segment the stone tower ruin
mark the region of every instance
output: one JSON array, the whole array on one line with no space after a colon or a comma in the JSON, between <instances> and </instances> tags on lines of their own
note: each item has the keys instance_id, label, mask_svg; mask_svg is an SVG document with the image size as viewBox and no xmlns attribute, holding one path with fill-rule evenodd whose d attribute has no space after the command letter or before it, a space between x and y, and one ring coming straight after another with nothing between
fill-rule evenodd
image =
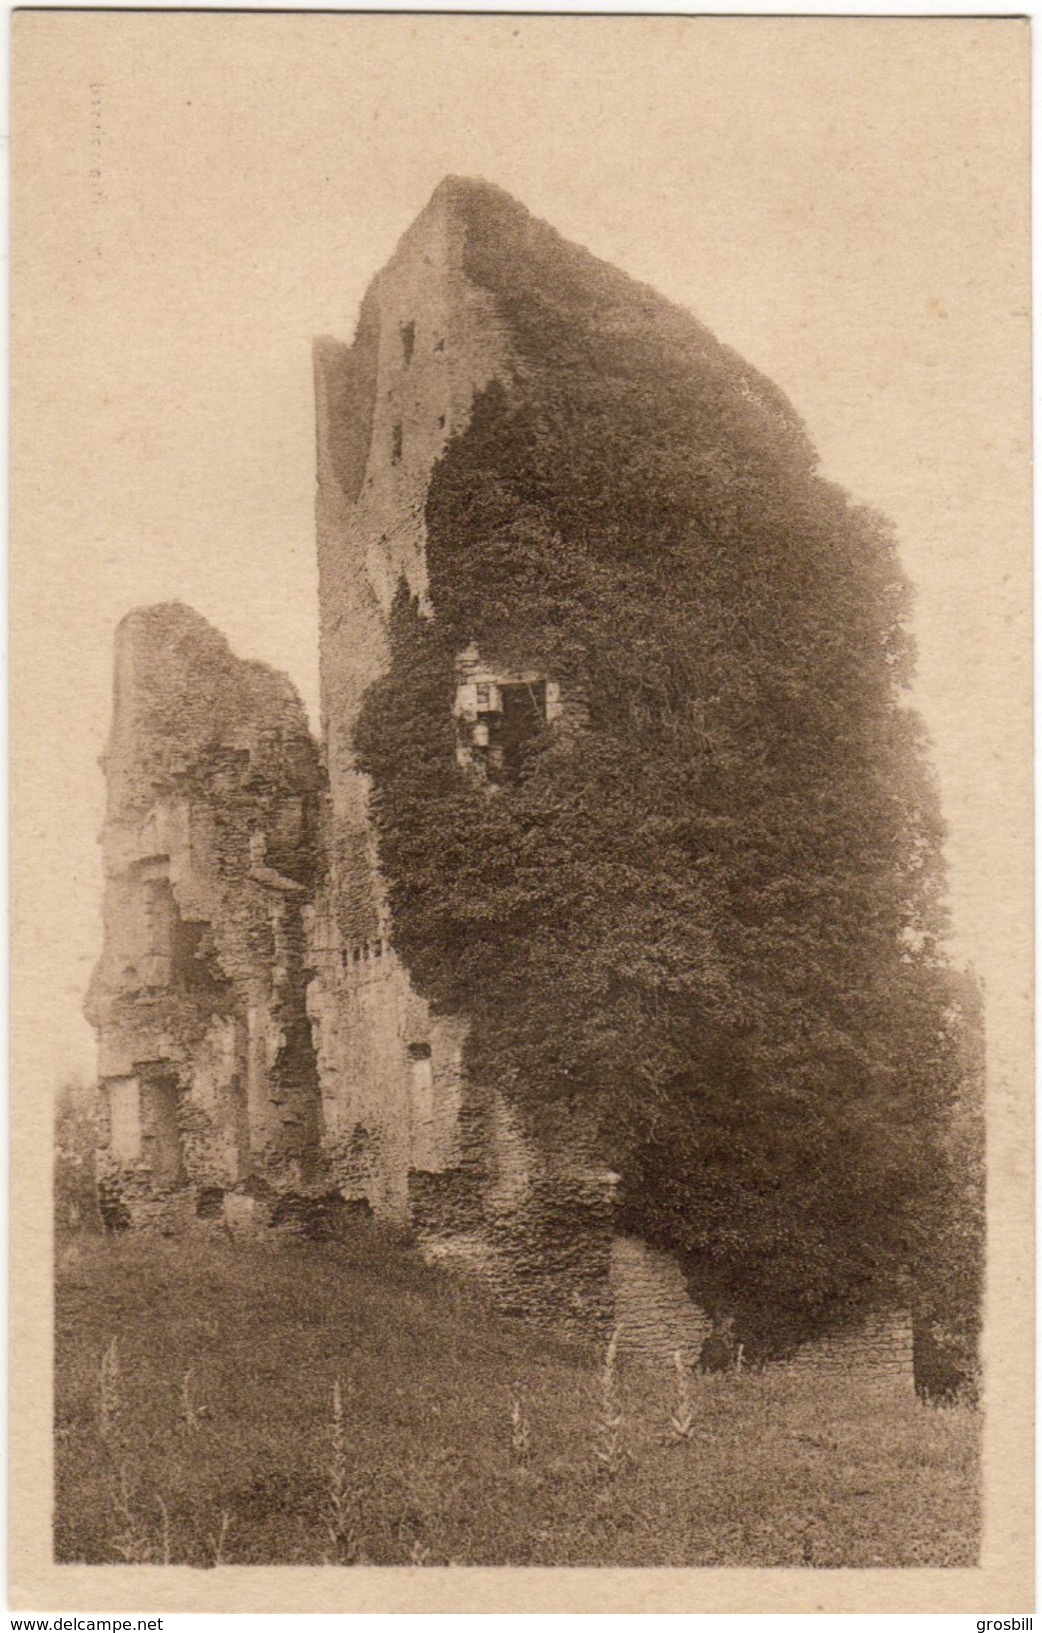
<instances>
[{"instance_id":1,"label":"stone tower ruin","mask_svg":"<svg viewBox=\"0 0 1042 1633\"><path fill-rule=\"evenodd\" d=\"M107 806L103 838L105 947L88 991L86 1013L98 1032L101 1133L99 1179L103 1215L111 1225L162 1222L252 1208L251 1191L272 1195L308 1187L317 1172L319 1132L317 1081L305 1000L307 962L305 908L314 887L320 807L320 766L301 703L288 680L262 665L236 660L223 637L188 608L173 603L131 612L117 631L113 722L106 754Z\"/></svg>"},{"instance_id":2,"label":"stone tower ruin","mask_svg":"<svg viewBox=\"0 0 1042 1633\"><path fill-rule=\"evenodd\" d=\"M559 1107L534 1131L508 1096L467 1076L465 1017L432 1011L399 957L354 730L367 692L388 668L391 605L402 586L429 611L426 505L433 472L452 440L468 428L476 396L519 370L509 311L467 268L477 200L482 231L502 229L521 256L557 237L495 188L451 178L442 183L365 295L353 343L327 338L314 343L322 747L311 741L300 702L286 678L232 656L223 638L187 607L161 606L132 612L117 632L114 720L106 758L105 944L86 1006L100 1039L100 1184L108 1222L177 1228L219 1217L233 1230L360 1207L414 1231L427 1255L473 1268L510 1312L595 1335L622 1319L626 1341L647 1352L696 1354L709 1325L687 1296L678 1264L615 1226L616 1180L581 1112ZM580 689L527 657L503 667L471 644L458 650L452 720L457 760L475 787L508 776L530 730L583 731L587 702ZM910 1366L907 1325L887 1323L857 1341L859 1355L883 1366ZM736 359L735 386L768 421L792 410ZM647 292L588 257L612 282L613 298L639 303ZM604 298L595 275L590 299Z\"/></svg>"}]
</instances>

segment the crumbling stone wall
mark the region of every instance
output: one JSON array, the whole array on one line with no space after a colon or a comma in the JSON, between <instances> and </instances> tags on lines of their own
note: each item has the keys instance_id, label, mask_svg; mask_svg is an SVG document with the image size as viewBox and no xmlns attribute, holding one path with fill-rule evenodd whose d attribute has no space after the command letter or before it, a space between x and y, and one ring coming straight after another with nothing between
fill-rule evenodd
<instances>
[{"instance_id":1,"label":"crumbling stone wall","mask_svg":"<svg viewBox=\"0 0 1042 1633\"><path fill-rule=\"evenodd\" d=\"M317 505L322 716L329 784L325 834L329 869L310 918L313 981L307 999L316 1041L327 1154L333 1176L348 1195L367 1194L381 1211L405 1223L413 1218L409 1176L458 1172L461 1189L474 1186L474 1152L465 1150L461 1054L466 1028L458 1018L433 1015L413 987L391 944L388 913L368 810L368 781L357 767L353 736L362 697L388 665L387 618L401 578L424 603L427 588L424 511L431 472L451 437L466 424L474 396L507 361L506 329L486 292L468 282L463 271L463 240L451 184L445 184L409 231L366 295L352 346L325 338L315 344L318 471Z\"/></svg>"},{"instance_id":2,"label":"crumbling stone wall","mask_svg":"<svg viewBox=\"0 0 1042 1633\"><path fill-rule=\"evenodd\" d=\"M620 1325L620 1352L667 1367L678 1349L688 1367L698 1366L704 1343L711 1333L711 1323L689 1294L682 1270L677 1258L633 1236L618 1234L612 1242L610 1270L614 1318ZM907 1312L876 1312L857 1327L805 1344L778 1365L795 1374L832 1374L873 1378L901 1378L911 1386L913 1357L912 1323Z\"/></svg>"},{"instance_id":3,"label":"crumbling stone wall","mask_svg":"<svg viewBox=\"0 0 1042 1633\"><path fill-rule=\"evenodd\" d=\"M410 1212L425 1254L432 1260L476 1271L494 1294L500 1309L545 1326L606 1339L616 1318L610 1276L617 1176L606 1168L587 1118L580 1111L560 1106L542 1120L537 1130L503 1094L464 1083L458 1132L458 1161L438 1172L412 1171L409 1178Z\"/></svg>"},{"instance_id":4,"label":"crumbling stone wall","mask_svg":"<svg viewBox=\"0 0 1042 1633\"><path fill-rule=\"evenodd\" d=\"M688 1295L682 1270L675 1256L628 1234L618 1234L612 1243L610 1272L616 1318L620 1324L620 1352L668 1365L678 1349L688 1366L697 1364L702 1345L710 1331L710 1321Z\"/></svg>"},{"instance_id":5,"label":"crumbling stone wall","mask_svg":"<svg viewBox=\"0 0 1042 1633\"><path fill-rule=\"evenodd\" d=\"M134 610L117 631L113 724L104 763L108 798L102 841L105 875L103 950L85 1006L99 1037L100 1182L103 1208L110 1225L153 1222L168 1225L199 1208L206 1218L219 1214L224 1192L252 1189L259 1194L309 1186L318 1176L319 1098L305 999L306 937L303 917L318 869L319 760L299 699L287 679L260 664L238 660L220 634L184 605L171 604Z\"/></svg>"}]
</instances>

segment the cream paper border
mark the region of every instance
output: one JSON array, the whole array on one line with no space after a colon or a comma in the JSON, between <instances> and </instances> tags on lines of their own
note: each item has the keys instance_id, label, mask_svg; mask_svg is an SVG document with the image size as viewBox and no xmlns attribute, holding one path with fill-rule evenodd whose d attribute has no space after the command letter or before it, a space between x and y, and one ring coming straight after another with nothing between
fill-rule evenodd
<instances>
[{"instance_id":1,"label":"cream paper border","mask_svg":"<svg viewBox=\"0 0 1042 1633\"><path fill-rule=\"evenodd\" d=\"M993 790L993 846L1002 863L994 892L988 964L998 996L989 1039L989 1267L986 1340L985 1541L980 1569L847 1571L735 1570L352 1569L224 1568L209 1572L178 1568L54 1566L51 1555L51 1088L38 1074L35 1023L38 996L54 973L53 952L35 933L32 895L21 884L39 860L40 831L25 813L47 778L48 705L25 681L35 642L62 638L46 621L47 588L56 573L82 574L82 616L89 618L93 583L48 484L46 450L58 416L76 410L78 380L70 377L64 400L42 403L30 388L48 346L47 309L39 293L57 263L52 136L82 42L117 55L130 49L141 18L130 13L24 11L13 17L14 150L12 566L13 794L12 1156L10 1598L12 1608L39 1612L290 1611L908 1611L1025 1612L1032 1605L1032 1057L1029 359L1026 323L1022 349L1009 354L998 399L972 406L1017 449L1004 492L1020 521L975 564L980 639L996 643L983 665L992 732L976 745L975 769ZM865 31L903 28L909 41L931 40L978 78L994 136L980 163L990 166L985 189L1012 206L1022 226L1010 253L1007 281L985 298L1028 308L1028 27L1024 19L702 18L252 15L170 13L148 21L167 30L171 73L187 30L277 30L286 52L317 30L364 61L366 46L396 30L404 72L424 72L463 30L486 41L491 59L504 30L557 31L561 52L574 52L591 29L624 54L636 31L668 53L693 30L760 30L784 68L789 42L835 44L836 30L849 42L849 74L856 76ZM60 842L49 864L63 868ZM49 522L55 535L41 551Z\"/></svg>"}]
</instances>

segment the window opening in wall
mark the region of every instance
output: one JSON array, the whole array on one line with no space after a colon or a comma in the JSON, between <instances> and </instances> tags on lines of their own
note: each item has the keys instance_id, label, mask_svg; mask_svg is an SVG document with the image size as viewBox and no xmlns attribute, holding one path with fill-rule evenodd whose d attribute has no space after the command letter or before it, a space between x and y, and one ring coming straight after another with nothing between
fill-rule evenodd
<instances>
[{"instance_id":1,"label":"window opening in wall","mask_svg":"<svg viewBox=\"0 0 1042 1633\"><path fill-rule=\"evenodd\" d=\"M158 987L170 985L173 975L175 928L180 918L172 889L167 878L146 879L141 886L144 921L144 957L139 961L146 985Z\"/></svg>"},{"instance_id":2,"label":"window opening in wall","mask_svg":"<svg viewBox=\"0 0 1042 1633\"><path fill-rule=\"evenodd\" d=\"M236 1179L246 1180L252 1171L250 1144L249 1108L247 1085L243 1074L236 1072L231 1077L228 1089L228 1101L231 1114L234 1137L235 1165Z\"/></svg>"},{"instance_id":3,"label":"window opening in wall","mask_svg":"<svg viewBox=\"0 0 1042 1633\"><path fill-rule=\"evenodd\" d=\"M439 428L444 428L446 423L446 416L443 414L438 416L438 420L437 422Z\"/></svg>"},{"instance_id":4,"label":"window opening in wall","mask_svg":"<svg viewBox=\"0 0 1042 1633\"><path fill-rule=\"evenodd\" d=\"M111 1079L107 1085L107 1094L110 1130L110 1153L115 1162L122 1163L136 1161L142 1154L141 1135L141 1113L139 1084L135 1077Z\"/></svg>"},{"instance_id":5,"label":"window opening in wall","mask_svg":"<svg viewBox=\"0 0 1042 1633\"><path fill-rule=\"evenodd\" d=\"M445 342L443 338L436 340L433 349L435 353L444 351L445 346Z\"/></svg>"},{"instance_id":6,"label":"window opening in wall","mask_svg":"<svg viewBox=\"0 0 1042 1633\"><path fill-rule=\"evenodd\" d=\"M401 325L401 333L404 361L406 366L410 365L413 354L415 343L416 328L415 321L411 320Z\"/></svg>"},{"instance_id":7,"label":"window opening in wall","mask_svg":"<svg viewBox=\"0 0 1042 1633\"><path fill-rule=\"evenodd\" d=\"M545 682L500 685L501 711L496 739L497 765L503 780L516 779L521 773L525 748L546 720Z\"/></svg>"},{"instance_id":8,"label":"window opening in wall","mask_svg":"<svg viewBox=\"0 0 1042 1633\"><path fill-rule=\"evenodd\" d=\"M374 956L377 958L381 958L383 953L383 944L381 939L377 939L374 945Z\"/></svg>"},{"instance_id":9,"label":"window opening in wall","mask_svg":"<svg viewBox=\"0 0 1042 1633\"><path fill-rule=\"evenodd\" d=\"M498 676L481 667L476 649L469 649L461 657L454 713L457 724L457 760L494 785L518 779L523 774L525 757L530 743L545 725L561 717L560 686L534 675Z\"/></svg>"},{"instance_id":10,"label":"window opening in wall","mask_svg":"<svg viewBox=\"0 0 1042 1633\"><path fill-rule=\"evenodd\" d=\"M399 463L402 457L403 447L403 428L401 422L397 422L392 426L391 455L392 463Z\"/></svg>"},{"instance_id":11,"label":"window opening in wall","mask_svg":"<svg viewBox=\"0 0 1042 1633\"><path fill-rule=\"evenodd\" d=\"M204 922L184 920L168 877L158 876L141 881L142 941L137 964L146 986L165 987L173 984L190 988L206 986L209 977L208 966L203 953Z\"/></svg>"},{"instance_id":12,"label":"window opening in wall","mask_svg":"<svg viewBox=\"0 0 1042 1633\"><path fill-rule=\"evenodd\" d=\"M423 1124L432 1121L434 1106L434 1088L432 1051L429 1043L413 1043L408 1046L411 1098L414 1122Z\"/></svg>"},{"instance_id":13,"label":"window opening in wall","mask_svg":"<svg viewBox=\"0 0 1042 1633\"><path fill-rule=\"evenodd\" d=\"M151 1170L153 1181L172 1186L182 1183L185 1177L181 1132L178 1119L178 1089L176 1079L163 1077L142 1084L141 1100L142 1153Z\"/></svg>"},{"instance_id":14,"label":"window opening in wall","mask_svg":"<svg viewBox=\"0 0 1042 1633\"><path fill-rule=\"evenodd\" d=\"M224 1192L222 1188L215 1186L204 1186L198 1191L196 1199L196 1216L203 1219L214 1219L219 1218L223 1215Z\"/></svg>"}]
</instances>

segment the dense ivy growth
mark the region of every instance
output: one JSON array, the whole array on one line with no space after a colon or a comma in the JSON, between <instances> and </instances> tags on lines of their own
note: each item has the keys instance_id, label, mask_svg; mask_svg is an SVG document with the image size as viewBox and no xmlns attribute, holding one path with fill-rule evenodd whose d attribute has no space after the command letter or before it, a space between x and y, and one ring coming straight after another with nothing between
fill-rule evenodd
<instances>
[{"instance_id":1,"label":"dense ivy growth","mask_svg":"<svg viewBox=\"0 0 1042 1633\"><path fill-rule=\"evenodd\" d=\"M908 595L887 524L816 474L814 452L786 400L685 314L564 242L514 205L472 199L467 272L495 293L518 346L515 378L487 389L435 471L427 506L431 619L401 590L393 613L391 672L368 694L356 741L368 772L399 951L434 1004L471 1017L470 1069L527 1104L580 1095L598 1107L632 1227L683 1255L694 1293L710 1310L734 1313L748 1345L773 1351L844 1320L893 1291L926 1225L926 1193L943 1169L943 1128L958 1069L948 974L939 950L940 829L917 720L901 702L909 672ZM478 791L454 762L453 660L472 641L492 664L541 668L590 711L583 730L545 730L529 748L522 778L496 792Z\"/></svg>"}]
</instances>

